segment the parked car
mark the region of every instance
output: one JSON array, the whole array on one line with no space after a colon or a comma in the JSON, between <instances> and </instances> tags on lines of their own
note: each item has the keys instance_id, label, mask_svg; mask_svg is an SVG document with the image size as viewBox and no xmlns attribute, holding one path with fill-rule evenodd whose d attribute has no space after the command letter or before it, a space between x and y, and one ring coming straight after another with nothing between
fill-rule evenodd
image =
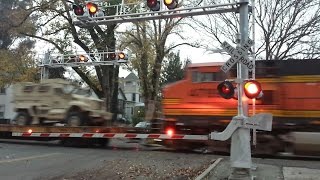
<instances>
[{"instance_id":1,"label":"parked car","mask_svg":"<svg viewBox=\"0 0 320 180\"><path fill-rule=\"evenodd\" d=\"M149 122L143 121L138 123L134 126L137 128L150 128L151 123Z\"/></svg>"},{"instance_id":2,"label":"parked car","mask_svg":"<svg viewBox=\"0 0 320 180\"><path fill-rule=\"evenodd\" d=\"M150 129L149 129L151 124L149 123L151 122L142 121L138 123L133 127L138 128L145 129L144 133L145 132L148 133ZM129 143L137 143L141 142L142 139L138 138L134 138L130 139L126 142Z\"/></svg>"}]
</instances>

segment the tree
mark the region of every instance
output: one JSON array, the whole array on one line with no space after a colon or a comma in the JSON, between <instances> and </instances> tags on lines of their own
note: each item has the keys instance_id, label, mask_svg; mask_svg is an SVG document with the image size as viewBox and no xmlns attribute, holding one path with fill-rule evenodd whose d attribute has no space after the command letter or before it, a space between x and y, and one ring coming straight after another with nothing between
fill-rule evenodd
<instances>
[{"instance_id":1,"label":"tree","mask_svg":"<svg viewBox=\"0 0 320 180\"><path fill-rule=\"evenodd\" d=\"M164 66L163 68L161 82L161 86L178 81L179 80L183 79L184 75L184 68L182 63L180 59L180 53L179 51L176 53L169 53L168 57L168 61Z\"/></svg>"},{"instance_id":2,"label":"tree","mask_svg":"<svg viewBox=\"0 0 320 180\"><path fill-rule=\"evenodd\" d=\"M11 51L12 50L0 50L1 63L0 70L0 87L16 82L27 81L32 81L39 80L39 73L38 75L39 70L36 66L36 64L33 57L32 58L32 54L26 53L29 48L30 45L26 44L25 40L24 43L20 43L18 47L15 49Z\"/></svg>"},{"instance_id":3,"label":"tree","mask_svg":"<svg viewBox=\"0 0 320 180\"><path fill-rule=\"evenodd\" d=\"M182 18L167 18L169 19L157 20L136 23L124 33L121 39L121 47L125 47L134 53L129 65L129 70L135 70L138 74L141 84L142 90L142 94L145 101L146 113L149 107L149 103L156 104L156 109L160 109L158 95L160 91L160 76L164 58L170 51L179 46L184 44L194 46L190 43L181 43L166 45L169 36L175 34L184 39L179 32L179 25L183 24Z\"/></svg>"},{"instance_id":4,"label":"tree","mask_svg":"<svg viewBox=\"0 0 320 180\"><path fill-rule=\"evenodd\" d=\"M20 32L35 32L33 23L33 19L28 17L29 13L24 9L31 4L31 1L25 0L26 1L12 0L4 0L0 2L0 22L1 20L0 29L0 60L1 64L0 69L0 86L4 86L15 82L24 81L34 81L39 79L38 73L38 69L34 60L34 55L29 51L34 47L34 42L27 37L20 34Z\"/></svg>"},{"instance_id":5,"label":"tree","mask_svg":"<svg viewBox=\"0 0 320 180\"><path fill-rule=\"evenodd\" d=\"M268 60L273 59L277 59L281 60L291 58L316 58L320 56L319 46L320 30L320 15L319 0L303 0L299 1L293 0L270 0L266 1L262 0L256 0L256 17L255 21L256 25L256 54L258 59L264 59ZM200 30L206 31L206 38L212 45L212 39L216 42L222 43L225 39L235 43L235 38L234 38L239 31L239 24L238 15L234 13L209 15L205 21L204 18L195 21ZM230 0L223 0L214 2L218 3L223 3L230 2Z\"/></svg>"},{"instance_id":6,"label":"tree","mask_svg":"<svg viewBox=\"0 0 320 180\"><path fill-rule=\"evenodd\" d=\"M86 52L104 52L108 51L111 52L116 50L116 41L114 31L118 25L115 24L90 26L83 28L79 28L74 25L72 18L72 5L70 1L60 0L54 0L50 1L44 0L38 0L33 2L32 6L27 9L29 16L38 20L36 24L38 31L36 32L19 32L22 35L41 40L54 46L54 48L51 52L56 52L55 50L62 54L75 54L77 49L81 49ZM85 68L73 67L73 69L90 88L101 98L106 98L106 110L114 113L114 120L118 111L117 107L118 99L118 80L119 66L93 66L94 72L92 74L92 68L83 67ZM109 60L107 56L104 56L99 60L104 61ZM90 56L93 61L97 60L94 56ZM120 0L116 0L112 3L120 3ZM78 48L74 48L74 44L76 44ZM23 21L23 17L22 19L16 23ZM107 12L112 13L112 10Z\"/></svg>"}]
</instances>

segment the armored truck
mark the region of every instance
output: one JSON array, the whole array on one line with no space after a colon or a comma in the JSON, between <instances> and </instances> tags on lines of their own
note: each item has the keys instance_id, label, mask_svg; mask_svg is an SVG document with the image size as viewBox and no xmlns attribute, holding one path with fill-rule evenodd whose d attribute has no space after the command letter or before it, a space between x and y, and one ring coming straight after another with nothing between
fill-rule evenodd
<instances>
[{"instance_id":1,"label":"armored truck","mask_svg":"<svg viewBox=\"0 0 320 180\"><path fill-rule=\"evenodd\" d=\"M49 124L55 124L57 123L70 126L95 126L106 125L111 123L112 113L105 111L104 101L96 97L94 97L89 89L82 88L78 85L69 81L61 79L47 79L39 83L24 82L15 84L13 86L13 99L14 109L17 115L13 120L12 123L18 125Z\"/></svg>"}]
</instances>

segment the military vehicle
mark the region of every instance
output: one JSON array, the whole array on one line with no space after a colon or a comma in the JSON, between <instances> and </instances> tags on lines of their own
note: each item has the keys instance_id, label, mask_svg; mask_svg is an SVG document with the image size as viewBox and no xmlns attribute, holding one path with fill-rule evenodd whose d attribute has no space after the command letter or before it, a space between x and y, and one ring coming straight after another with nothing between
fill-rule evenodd
<instances>
[{"instance_id":1,"label":"military vehicle","mask_svg":"<svg viewBox=\"0 0 320 180\"><path fill-rule=\"evenodd\" d=\"M58 123L70 126L76 126L107 125L109 121L111 124L112 113L105 111L104 101L93 96L90 89L85 89L76 84L66 80L60 79L47 79L39 83L24 82L15 84L13 86L13 100L15 111L18 115L12 120L13 124L20 125L47 124L54 124Z\"/></svg>"}]
</instances>

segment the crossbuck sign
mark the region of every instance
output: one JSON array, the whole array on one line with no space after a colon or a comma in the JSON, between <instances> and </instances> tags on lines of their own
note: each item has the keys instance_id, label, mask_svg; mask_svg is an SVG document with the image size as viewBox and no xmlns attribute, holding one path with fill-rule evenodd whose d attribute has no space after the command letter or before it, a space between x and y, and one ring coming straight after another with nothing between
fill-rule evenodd
<instances>
[{"instance_id":1,"label":"crossbuck sign","mask_svg":"<svg viewBox=\"0 0 320 180\"><path fill-rule=\"evenodd\" d=\"M244 56L248 51L253 44L253 41L250 39L248 39L243 45L235 48L225 41L221 44L221 46L231 57L227 62L222 65L221 70L225 72L225 73L229 71L233 65L237 63L237 62L241 62L243 64L247 67L249 71L252 71L254 67L253 62L246 58L244 58Z\"/></svg>"}]
</instances>

